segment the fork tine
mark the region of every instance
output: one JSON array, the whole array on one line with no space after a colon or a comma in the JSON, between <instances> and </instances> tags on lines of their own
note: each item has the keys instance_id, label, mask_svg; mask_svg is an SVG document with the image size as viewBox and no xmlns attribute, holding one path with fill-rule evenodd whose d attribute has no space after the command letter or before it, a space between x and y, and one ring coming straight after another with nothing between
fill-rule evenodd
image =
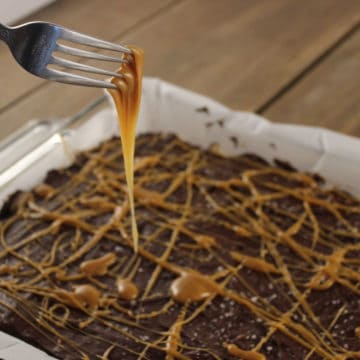
<instances>
[{"instance_id":1,"label":"fork tine","mask_svg":"<svg viewBox=\"0 0 360 360\"><path fill-rule=\"evenodd\" d=\"M83 64L64 59L56 57L52 57L49 63L57 65L66 68L71 69L88 72L105 75L115 77L122 77L124 76L120 73L115 72Z\"/></svg>"},{"instance_id":2,"label":"fork tine","mask_svg":"<svg viewBox=\"0 0 360 360\"><path fill-rule=\"evenodd\" d=\"M77 43L93 46L99 48L117 51L122 52L128 54L132 54L131 50L124 46L106 41L86 35L70 30L65 28L61 28L61 34L60 38L71 41Z\"/></svg>"},{"instance_id":3,"label":"fork tine","mask_svg":"<svg viewBox=\"0 0 360 360\"><path fill-rule=\"evenodd\" d=\"M117 89L116 85L108 81L98 80L81 76L74 74L70 74L66 72L61 71L52 69L47 69L42 76L47 79L63 83L77 85L102 88Z\"/></svg>"},{"instance_id":4,"label":"fork tine","mask_svg":"<svg viewBox=\"0 0 360 360\"><path fill-rule=\"evenodd\" d=\"M121 63L127 61L120 58L115 57L101 54L71 47L66 46L61 44L57 44L55 51L58 51L67 54L86 58L98 60L108 61Z\"/></svg>"}]
</instances>

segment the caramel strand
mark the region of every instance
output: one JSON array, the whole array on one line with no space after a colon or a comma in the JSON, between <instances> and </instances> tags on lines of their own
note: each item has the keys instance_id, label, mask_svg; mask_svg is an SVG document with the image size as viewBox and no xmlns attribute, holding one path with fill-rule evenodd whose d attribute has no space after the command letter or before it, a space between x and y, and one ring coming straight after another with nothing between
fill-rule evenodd
<instances>
[{"instance_id":1,"label":"caramel strand","mask_svg":"<svg viewBox=\"0 0 360 360\"><path fill-rule=\"evenodd\" d=\"M266 357L262 354L256 351L251 350L249 351L243 350L234 344L225 344L225 346L229 354L243 360L266 360Z\"/></svg>"},{"instance_id":2,"label":"caramel strand","mask_svg":"<svg viewBox=\"0 0 360 360\"><path fill-rule=\"evenodd\" d=\"M134 191L134 165L135 143L136 126L139 112L142 88L143 64L144 55L143 50L134 46L129 46L133 54L124 56L124 61L117 72L123 77L115 77L110 81L117 86L117 90L112 89L108 90L113 98L118 115L119 126L124 159L125 171L125 175L127 183L130 208L132 219L132 233L134 250L137 252L138 246L138 231L135 216Z\"/></svg>"},{"instance_id":3,"label":"caramel strand","mask_svg":"<svg viewBox=\"0 0 360 360\"><path fill-rule=\"evenodd\" d=\"M127 353L138 359L150 358L153 351L169 359L190 359L202 353L215 360L230 356L241 359L262 360L273 357L272 341L279 333L301 347L305 360L315 355L327 360L360 359L360 351L348 342L350 335L359 339L360 333L354 306L348 302L328 304L330 317L327 322L319 318L312 297L322 292L325 302L329 291L341 289L359 297L360 229L358 222L360 203L349 194L322 189L310 175L272 167L250 157L245 156L230 160L209 152L204 152L173 137L167 138L161 135L145 135L136 140L140 155L135 162L136 185L134 189L137 218L141 228L137 253L133 253L132 215L126 178L117 139L106 141L97 150L82 154L75 166L58 173L66 179L62 184L44 184L14 200L11 216L1 218L0 226L0 308L11 311L51 342L56 339L58 348L84 359L96 357L106 360ZM220 304L219 316L229 316L229 323L240 307L246 314L238 322L259 322L263 330L261 335L240 333L212 348L190 344L186 335L191 324L199 322L203 315L211 321L208 312L216 304ZM103 344L102 350L94 355L65 332L83 334L89 340ZM242 168L236 177L216 173L212 167L215 161ZM102 333L95 334L93 326L100 329L109 329L116 334L110 341ZM151 326L159 318L167 319L161 329ZM258 275L262 280L262 287L252 282ZM277 304L278 297L288 305L284 309ZM217 336L226 338L228 329L224 328ZM285 207L291 197L292 208ZM159 303L156 307L146 307L152 303ZM319 219L320 214L325 214L325 220ZM166 284L165 292L159 285ZM218 266L208 267L209 262ZM346 335L341 332L350 329Z\"/></svg>"},{"instance_id":4,"label":"caramel strand","mask_svg":"<svg viewBox=\"0 0 360 360\"><path fill-rule=\"evenodd\" d=\"M112 265L116 260L116 255L113 253L108 253L99 258L88 260L85 261L80 264L80 267L81 271L87 275L100 276L102 276L106 274L108 270L108 267Z\"/></svg>"}]
</instances>

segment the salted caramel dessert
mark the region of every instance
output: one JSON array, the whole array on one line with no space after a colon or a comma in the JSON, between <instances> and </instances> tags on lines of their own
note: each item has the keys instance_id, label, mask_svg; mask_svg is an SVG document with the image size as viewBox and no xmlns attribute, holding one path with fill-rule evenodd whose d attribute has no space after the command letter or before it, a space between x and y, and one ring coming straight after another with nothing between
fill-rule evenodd
<instances>
[{"instance_id":1,"label":"salted caramel dessert","mask_svg":"<svg viewBox=\"0 0 360 360\"><path fill-rule=\"evenodd\" d=\"M116 360L145 359L158 360L219 359L267 360L284 359L307 360L347 360L360 359L360 200L345 192L327 187L319 176L300 172L280 160L271 165L257 156L249 154L227 157L214 150L197 148L174 135L144 134L136 138L134 170L134 202L138 231L137 253L133 247L133 226L122 150L117 137L106 141L96 148L79 154L73 165L65 169L49 171L44 183L27 192L18 192L11 196L0 212L0 330L20 338L59 359Z\"/></svg>"}]
</instances>

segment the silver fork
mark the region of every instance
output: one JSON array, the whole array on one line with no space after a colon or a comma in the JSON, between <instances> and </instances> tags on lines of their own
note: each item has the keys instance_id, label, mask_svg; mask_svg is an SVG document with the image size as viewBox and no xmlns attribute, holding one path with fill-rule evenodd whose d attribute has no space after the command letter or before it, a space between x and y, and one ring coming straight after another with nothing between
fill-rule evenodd
<instances>
[{"instance_id":1,"label":"silver fork","mask_svg":"<svg viewBox=\"0 0 360 360\"><path fill-rule=\"evenodd\" d=\"M122 59L122 54L131 54L131 50L124 46L105 41L70 30L57 25L44 22L31 22L15 27L8 27L0 23L0 39L6 42L16 60L24 69L33 74L42 78L59 82L77 85L105 88L116 88L116 86L109 81L104 81L49 68L49 65L56 65L67 69L78 70L86 72L100 74L113 77L121 77L122 75L118 73L68 60L54 55L53 52L68 54L80 57L104 61L110 61L120 63L126 61ZM116 51L121 53L121 56L111 56L84 50L75 47L71 47L58 43L59 40L65 40L77 44L91 46L97 48Z\"/></svg>"}]
</instances>

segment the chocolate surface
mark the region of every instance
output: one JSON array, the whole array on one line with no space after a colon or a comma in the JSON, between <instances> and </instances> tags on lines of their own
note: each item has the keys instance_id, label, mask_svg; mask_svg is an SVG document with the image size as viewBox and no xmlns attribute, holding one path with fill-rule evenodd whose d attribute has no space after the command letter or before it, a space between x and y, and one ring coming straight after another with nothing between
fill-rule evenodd
<instances>
[{"instance_id":1,"label":"chocolate surface","mask_svg":"<svg viewBox=\"0 0 360 360\"><path fill-rule=\"evenodd\" d=\"M32 191L15 193L2 208L0 224L0 330L19 337L61 359L160 359L243 359L247 360L304 359L360 359L360 201L345 192L326 189L318 177L300 173L280 160L274 167L255 155L228 157L192 146L171 135L147 134L137 138L135 170L135 189L136 211L139 233L139 253L135 254L132 247L130 214L119 138L109 140L96 149L80 154L69 169L50 171L45 182Z\"/></svg>"}]
</instances>

